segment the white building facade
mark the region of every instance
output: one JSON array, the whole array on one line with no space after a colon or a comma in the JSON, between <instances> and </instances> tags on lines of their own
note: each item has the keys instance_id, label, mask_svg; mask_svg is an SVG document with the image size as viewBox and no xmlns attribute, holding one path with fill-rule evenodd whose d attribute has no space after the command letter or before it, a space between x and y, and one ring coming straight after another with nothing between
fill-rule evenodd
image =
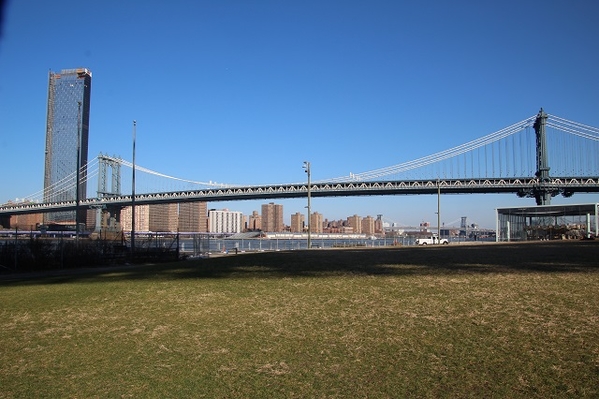
<instances>
[{"instance_id":1,"label":"white building facade","mask_svg":"<svg viewBox=\"0 0 599 399\"><path fill-rule=\"evenodd\" d=\"M243 224L243 216L242 212L230 211L226 209L218 210L213 209L208 212L208 228L210 233L238 233L242 232Z\"/></svg>"}]
</instances>

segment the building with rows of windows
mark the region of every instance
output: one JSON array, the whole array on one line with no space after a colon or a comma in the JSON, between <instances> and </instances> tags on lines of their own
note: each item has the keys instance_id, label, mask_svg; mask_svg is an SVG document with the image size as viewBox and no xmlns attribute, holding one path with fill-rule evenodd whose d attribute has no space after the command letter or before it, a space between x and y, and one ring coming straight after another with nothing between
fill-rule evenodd
<instances>
[{"instance_id":1,"label":"building with rows of windows","mask_svg":"<svg viewBox=\"0 0 599 399\"><path fill-rule=\"evenodd\" d=\"M82 182L86 181L86 170L83 166L87 166L92 72L85 68L63 70L59 73L49 72L45 154L44 187L44 202L69 201L86 198L86 184L77 184L77 181ZM75 222L75 211L45 213L45 222ZM82 209L77 216L78 223L85 223L86 211Z\"/></svg>"}]
</instances>

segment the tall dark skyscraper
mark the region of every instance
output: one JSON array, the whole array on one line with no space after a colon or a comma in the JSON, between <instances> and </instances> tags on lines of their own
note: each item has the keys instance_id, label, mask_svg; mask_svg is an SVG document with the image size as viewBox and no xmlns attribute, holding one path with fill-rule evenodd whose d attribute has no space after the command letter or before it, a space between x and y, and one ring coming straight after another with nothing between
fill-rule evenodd
<instances>
[{"instance_id":1,"label":"tall dark skyscraper","mask_svg":"<svg viewBox=\"0 0 599 399\"><path fill-rule=\"evenodd\" d=\"M86 199L86 171L84 167L88 160L88 147L90 104L92 72L87 69L64 69L59 73L49 72L45 158L44 189L44 202L68 201L77 200L77 171L81 170L79 181L79 199ZM58 212L46 214L45 222L73 222L75 218L75 211L69 212ZM80 222L85 222L85 210L76 218Z\"/></svg>"}]
</instances>

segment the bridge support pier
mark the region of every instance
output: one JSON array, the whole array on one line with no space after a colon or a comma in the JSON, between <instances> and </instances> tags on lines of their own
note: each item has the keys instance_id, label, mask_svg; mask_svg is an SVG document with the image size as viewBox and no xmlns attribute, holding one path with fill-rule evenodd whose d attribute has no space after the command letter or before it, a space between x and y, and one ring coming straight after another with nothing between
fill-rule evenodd
<instances>
[{"instance_id":1,"label":"bridge support pier","mask_svg":"<svg viewBox=\"0 0 599 399\"><path fill-rule=\"evenodd\" d=\"M559 193L559 189L551 185L551 180L549 174L549 170L546 137L546 124L548 116L541 107L534 124L536 139L536 156L537 170L535 174L538 180L538 184L529 191L527 190L517 194L522 197L534 197L537 205L551 205L551 198L555 196Z\"/></svg>"},{"instance_id":2,"label":"bridge support pier","mask_svg":"<svg viewBox=\"0 0 599 399\"><path fill-rule=\"evenodd\" d=\"M121 207L115 207L95 206L96 216L95 228L93 234L94 237L99 238L113 240L121 237L122 229L120 221Z\"/></svg>"}]
</instances>

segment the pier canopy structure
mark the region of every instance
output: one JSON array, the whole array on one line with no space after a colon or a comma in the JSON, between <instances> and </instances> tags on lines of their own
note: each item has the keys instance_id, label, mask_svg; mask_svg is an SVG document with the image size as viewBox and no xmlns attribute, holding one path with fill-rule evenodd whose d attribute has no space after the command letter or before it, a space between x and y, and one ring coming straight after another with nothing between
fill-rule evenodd
<instances>
[{"instance_id":1,"label":"pier canopy structure","mask_svg":"<svg viewBox=\"0 0 599 399\"><path fill-rule=\"evenodd\" d=\"M555 205L545 205L529 207L520 207L500 208L496 209L496 241L512 241L571 239L595 238L599 237L599 203L591 203L589 204Z\"/></svg>"}]
</instances>

